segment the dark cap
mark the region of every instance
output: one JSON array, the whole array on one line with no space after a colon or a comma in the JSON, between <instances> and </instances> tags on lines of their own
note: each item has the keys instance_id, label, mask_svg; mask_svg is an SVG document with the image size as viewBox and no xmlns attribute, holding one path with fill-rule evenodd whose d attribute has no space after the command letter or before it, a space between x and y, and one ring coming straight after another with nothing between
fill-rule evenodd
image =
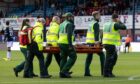
<instances>
[{"instance_id":1,"label":"dark cap","mask_svg":"<svg viewBox=\"0 0 140 84\"><path fill-rule=\"evenodd\" d=\"M62 16L65 17L71 17L75 16L71 13L69 12L67 13L66 13Z\"/></svg>"},{"instance_id":2,"label":"dark cap","mask_svg":"<svg viewBox=\"0 0 140 84\"><path fill-rule=\"evenodd\" d=\"M112 19L119 18L118 14L113 14L112 17Z\"/></svg>"}]
</instances>

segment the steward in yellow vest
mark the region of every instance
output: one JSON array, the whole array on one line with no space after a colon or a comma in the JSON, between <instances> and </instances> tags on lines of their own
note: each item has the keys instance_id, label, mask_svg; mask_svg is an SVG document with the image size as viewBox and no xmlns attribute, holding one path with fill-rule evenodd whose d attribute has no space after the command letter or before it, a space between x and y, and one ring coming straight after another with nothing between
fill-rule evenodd
<instances>
[{"instance_id":1,"label":"steward in yellow vest","mask_svg":"<svg viewBox=\"0 0 140 84\"><path fill-rule=\"evenodd\" d=\"M52 19L52 23L51 21L50 26L48 30L46 35L47 43L48 46L52 46L57 47L58 45L57 41L58 41L59 26L60 22L60 18L58 16L54 16ZM54 55L58 65L60 66L60 55L61 54L57 53L52 54L54 53L48 53L46 58L45 67L47 68L45 68L48 74L48 68L52 60L52 56Z\"/></svg>"},{"instance_id":2,"label":"steward in yellow vest","mask_svg":"<svg viewBox=\"0 0 140 84\"><path fill-rule=\"evenodd\" d=\"M100 40L100 27L99 27L100 13L98 11L94 11L92 14L94 19L90 25L87 31L86 39L86 43L89 44L89 48L91 46L97 45L95 44L100 44L101 43ZM88 53L87 56L85 64L85 72L84 76L92 76L90 73L90 65L92 61L93 57L93 53ZM103 75L104 62L105 58L104 52L103 51L99 53L97 53L100 57L101 71L101 75Z\"/></svg>"},{"instance_id":3,"label":"steward in yellow vest","mask_svg":"<svg viewBox=\"0 0 140 84\"><path fill-rule=\"evenodd\" d=\"M35 27L32 32L32 38L29 38L33 40L29 42L31 42L29 52L28 60L25 64L25 67L27 67L27 69L25 69L24 74L24 78L32 78L32 75L28 72L30 72L31 65L33 61L34 56L38 56L37 57L39 61L40 73L40 78L50 78L51 76L47 74L46 69L45 71L45 66L43 52L42 53L43 47L43 34L44 24L46 23L45 19L41 18L39 18L35 25Z\"/></svg>"},{"instance_id":4,"label":"steward in yellow vest","mask_svg":"<svg viewBox=\"0 0 140 84\"><path fill-rule=\"evenodd\" d=\"M125 30L126 28L126 26L122 23L120 22L119 17L117 14L113 14L112 17L112 21L110 22L105 23L103 26L103 37L102 42L104 45L104 47L106 51L106 57L104 71L104 77L115 77L115 76L112 72L115 65L117 61L118 56L117 53L116 46L122 45L121 44L121 38L119 32L119 30Z\"/></svg>"},{"instance_id":5,"label":"steward in yellow vest","mask_svg":"<svg viewBox=\"0 0 140 84\"><path fill-rule=\"evenodd\" d=\"M74 64L77 58L76 52L73 45L72 46L73 42L74 34L73 35L74 31L74 18L72 14L71 13L67 13L63 16L65 16L65 18L64 22L60 24L59 37L58 42L60 49L61 58L60 65L60 77L63 78L69 78L71 77L71 73L73 72L69 72L72 67Z\"/></svg>"}]
</instances>

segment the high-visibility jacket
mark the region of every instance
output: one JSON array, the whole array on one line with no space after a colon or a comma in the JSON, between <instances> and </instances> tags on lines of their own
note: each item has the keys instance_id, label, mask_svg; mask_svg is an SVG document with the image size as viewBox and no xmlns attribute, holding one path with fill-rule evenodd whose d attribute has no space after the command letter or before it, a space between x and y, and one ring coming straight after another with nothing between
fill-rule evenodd
<instances>
[{"instance_id":1,"label":"high-visibility jacket","mask_svg":"<svg viewBox=\"0 0 140 84\"><path fill-rule=\"evenodd\" d=\"M43 28L44 28L42 23L38 22L35 23L36 29L35 27L32 32L32 36L33 42L34 40L37 44L40 52L41 51L43 50Z\"/></svg>"},{"instance_id":2,"label":"high-visibility jacket","mask_svg":"<svg viewBox=\"0 0 140 84\"><path fill-rule=\"evenodd\" d=\"M86 43L95 43L95 39L94 30L94 25L96 22L97 21L93 21L91 25L89 26L86 36Z\"/></svg>"},{"instance_id":3,"label":"high-visibility jacket","mask_svg":"<svg viewBox=\"0 0 140 84\"><path fill-rule=\"evenodd\" d=\"M20 45L20 48L27 48L27 45Z\"/></svg>"},{"instance_id":4,"label":"high-visibility jacket","mask_svg":"<svg viewBox=\"0 0 140 84\"><path fill-rule=\"evenodd\" d=\"M68 35L66 31L66 27L68 24L72 24L68 21L66 19L64 22L60 24L59 36L58 43L61 44L68 44ZM72 35L72 43L74 39L74 35Z\"/></svg>"},{"instance_id":5,"label":"high-visibility jacket","mask_svg":"<svg viewBox=\"0 0 140 84\"><path fill-rule=\"evenodd\" d=\"M57 43L58 39L59 25L59 24L55 22L51 22L50 24L50 28L48 30L46 35L47 43L47 44L51 44L53 46L58 46Z\"/></svg>"},{"instance_id":6,"label":"high-visibility jacket","mask_svg":"<svg viewBox=\"0 0 140 84\"><path fill-rule=\"evenodd\" d=\"M103 43L102 41L103 44L108 44L113 45L120 46L121 44L120 34L119 31L114 29L114 26L115 22L108 22L104 24L103 27L103 41L102 39Z\"/></svg>"}]
</instances>

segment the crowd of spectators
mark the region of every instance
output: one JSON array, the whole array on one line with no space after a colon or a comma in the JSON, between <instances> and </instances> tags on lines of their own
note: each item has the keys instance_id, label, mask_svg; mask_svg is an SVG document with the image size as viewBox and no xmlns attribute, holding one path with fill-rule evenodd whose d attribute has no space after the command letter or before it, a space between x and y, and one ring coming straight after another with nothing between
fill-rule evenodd
<instances>
[{"instance_id":1,"label":"crowd of spectators","mask_svg":"<svg viewBox=\"0 0 140 84\"><path fill-rule=\"evenodd\" d=\"M48 7L53 8L59 11L56 12L63 14L60 12L63 12L63 8L65 8L65 6L74 6L74 7L73 11L70 12L72 12L76 15L90 15L92 11L96 10L100 10L101 14L104 15L109 15L115 12L119 13L120 14L127 14L127 11L124 11L128 8L130 8L131 11L132 9L132 0L47 0L47 3ZM42 0L40 0L39 4L40 3L41 4L43 3ZM38 7L40 6L35 5ZM37 5L37 2L36 3Z\"/></svg>"},{"instance_id":2,"label":"crowd of spectators","mask_svg":"<svg viewBox=\"0 0 140 84\"><path fill-rule=\"evenodd\" d=\"M90 14L94 11L98 11L96 10L100 11L101 15L110 15L114 13L123 14L128 14L128 10L131 11L132 11L133 4L132 1L134 0L47 0L47 5L45 6L51 8L55 9L54 13L51 14L54 15L54 14L57 15L61 16L64 12L64 8L67 6L73 6L73 9L69 12L71 12L75 15L77 16L92 15ZM43 10L43 0L36 1L36 0L35 1L35 6L36 10L41 10L39 9ZM28 16L32 16L29 12ZM0 12L0 16L2 16L1 11ZM27 14L23 15L26 16L27 16ZM35 11L34 9L33 13Z\"/></svg>"},{"instance_id":3,"label":"crowd of spectators","mask_svg":"<svg viewBox=\"0 0 140 84\"><path fill-rule=\"evenodd\" d=\"M63 8L66 6L74 6L73 11L70 11L75 15L81 16L86 15L91 15L92 12L98 10L101 12L101 15L110 15L115 12L115 13L122 14L128 14L128 11L125 10L129 9L129 11L132 11L132 1L134 0L48 0L48 4L50 8L55 8L57 11L58 15L64 14L63 13Z\"/></svg>"},{"instance_id":4,"label":"crowd of spectators","mask_svg":"<svg viewBox=\"0 0 140 84\"><path fill-rule=\"evenodd\" d=\"M93 10L97 10L95 9L100 10L101 14L104 15L109 15L113 13L114 13L114 11L120 14L125 14L125 10L128 8L131 8L130 3L130 1L128 0L92 0L92 3L94 4L92 4L94 8L93 8ZM90 8L88 9L92 9L92 8Z\"/></svg>"},{"instance_id":5,"label":"crowd of spectators","mask_svg":"<svg viewBox=\"0 0 140 84\"><path fill-rule=\"evenodd\" d=\"M129 12L124 10L127 10L129 8L131 12L132 8L132 0L89 0L83 4L80 5L75 8L74 13L74 14L79 15L91 15L92 11L99 10L100 11L102 15L110 15L115 12L115 13L122 14L126 14Z\"/></svg>"}]
</instances>

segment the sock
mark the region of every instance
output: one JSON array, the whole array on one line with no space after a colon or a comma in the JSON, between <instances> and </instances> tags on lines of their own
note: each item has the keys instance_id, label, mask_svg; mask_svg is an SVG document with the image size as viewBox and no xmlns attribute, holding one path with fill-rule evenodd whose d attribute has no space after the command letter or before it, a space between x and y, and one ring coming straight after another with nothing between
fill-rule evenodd
<instances>
[{"instance_id":1,"label":"sock","mask_svg":"<svg viewBox=\"0 0 140 84\"><path fill-rule=\"evenodd\" d=\"M9 51L7 51L7 58L10 59L11 57L11 52Z\"/></svg>"}]
</instances>

